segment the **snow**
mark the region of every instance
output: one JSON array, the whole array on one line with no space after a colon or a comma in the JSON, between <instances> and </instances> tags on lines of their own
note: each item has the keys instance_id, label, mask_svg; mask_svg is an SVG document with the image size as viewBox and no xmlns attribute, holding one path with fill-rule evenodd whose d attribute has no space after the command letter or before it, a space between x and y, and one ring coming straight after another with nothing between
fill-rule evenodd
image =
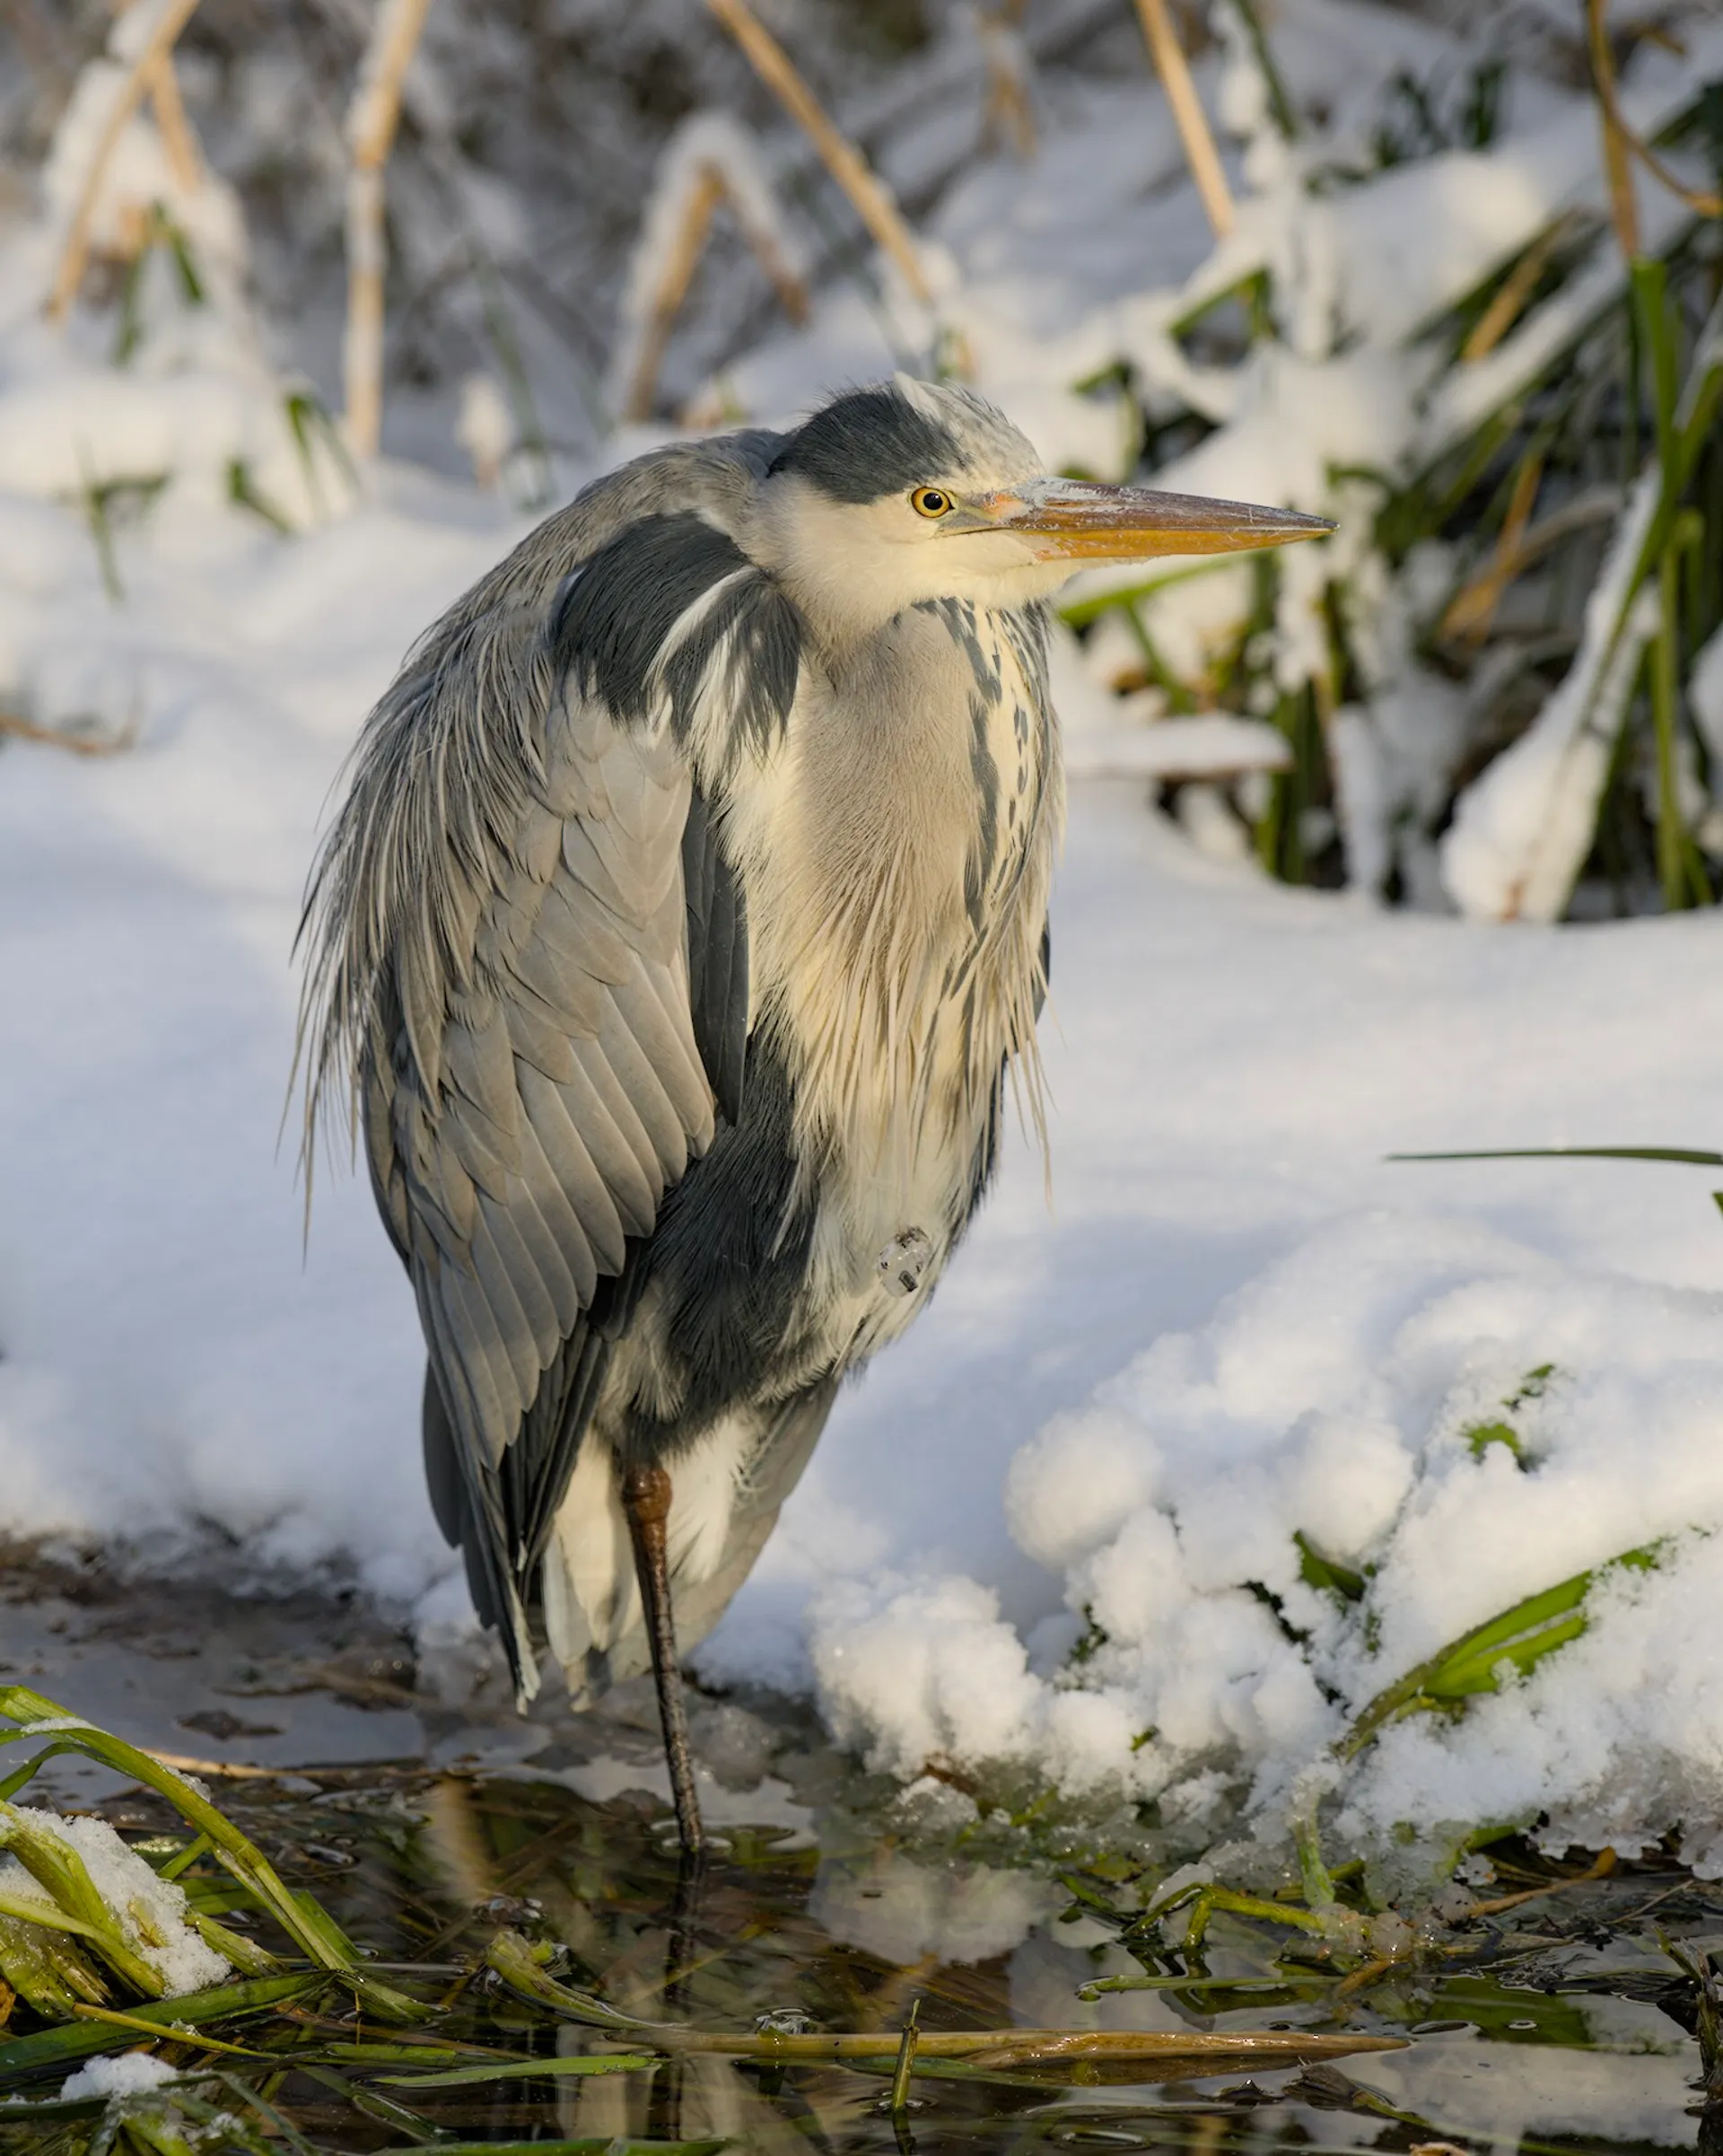
<instances>
[{"instance_id":1,"label":"snow","mask_svg":"<svg viewBox=\"0 0 1723 2156\"><path fill-rule=\"evenodd\" d=\"M485 372L469 374L463 382L455 436L471 460L475 479L481 487L494 486L507 459L517 445L515 423L503 393L494 376Z\"/></svg>"},{"instance_id":2,"label":"snow","mask_svg":"<svg viewBox=\"0 0 1723 2156\"><path fill-rule=\"evenodd\" d=\"M67 2076L60 2090L61 2100L93 2097L106 2098L137 2094L154 2090L178 2079L177 2072L163 2060L144 2050L93 2057Z\"/></svg>"},{"instance_id":3,"label":"snow","mask_svg":"<svg viewBox=\"0 0 1723 2156\"><path fill-rule=\"evenodd\" d=\"M1245 138L1224 144L1240 221L1212 250L1163 103L1146 83L1037 73L1036 161L977 161L917 235L939 294L931 318L859 277L823 291L804 330L774 326L708 389L713 411L783 421L832 384L957 353L1058 464L1117 476L1136 452L1123 400L1087 381L1126 357L1153 400L1213 423L1162 482L1331 513L1334 539L1286 555L1271 627L1272 688L1298 692L1329 665L1325 584L1339 573L1362 688L1329 716L1350 889L1325 896L1266 883L1228 795L1286 764L1285 734L1255 717L1167 714L1159 690L1114 697L1118 623L1054 655L1074 784L1045 1042L1053 1102L1053 1206L1034 1144L1012 1134L996 1191L925 1320L850 1390L752 1579L698 1660L706 1678L810 1690L834 1730L949 1823L1000 1773L1098 1809L1151 1797L1197 1836L1242 1815L1270 1836L1319 1792L1342 1833L1366 1841L1486 1819L1543 1819L1546 1839L1633 1848L1675 1827L1695 1863L1723 1875L1723 1678L1710 1619L1723 1585L1723 1232L1692 1170L1622 1162L1389 1163L1388 1153L1497 1145L1714 1144L1723 923L1717 916L1557 927L1614 708L1653 618L1626 586L1652 497L1648 481L1623 507L1582 649L1527 732L1464 793L1439 863L1430 835L1464 736L1464 693L1420 655L1455 568L1441 545L1391 565L1373 538L1378 486L1334 469L1402 470L1507 393L1620 284L1606 250L1473 368L1438 372L1422 326L1564 209L1601 204L1591 104L1533 80L1507 139L1311 196L1314 159L1366 162L1370 113L1387 72L1455 53L1431 26L1348 0L1286 0L1277 34L1293 94L1327 101L1321 136L1281 143L1238 24L1195 67L1199 94ZM423 1353L410 1299L360 1175L319 1161L307 1244L287 1103L295 988L289 953L317 827L363 714L415 635L526 528L502 496L384 460L355 489L319 433L303 449L246 294L244 232L218 179L178 193L150 121L128 122L98 207L102 244L161 200L211 270L205 302L188 305L159 247L140 283L141 347L117 368L109 320L86 310L60 338L36 311L99 111L97 79L61 128L40 221L0 224L0 707L113 754L7 741L0 751L0 969L9 998L0 1121L0 1477L6 1532L128 1543L161 1564L224 1562L249 1582L351 1579L444 1639L461 1626L465 1591L424 1498L415 1424ZM1653 1544L1656 1565L1600 1579L1585 1635L1453 1721L1408 1718L1343 1770L1331 1746L1385 1685L1518 1599ZM684 183L708 160L790 262L796 230L770 149L706 114L673 149L630 308L637 333ZM1250 570L1171 564L1142 611L1170 668L1200 678L1252 607ZM858 1923L902 1959L944 1926L985 1944L1029 1907L933 1909L908 1871L856 1889ZM1214 364L1175 334L1193 306L1266 264L1284 296L1283 334ZM459 436L482 478L518 455L519 410L489 373L469 377ZM1684 64L1651 53L1626 90L1636 125L1653 127L1719 48L1701 30ZM1723 735L1723 642L1712 641L1691 685L1714 768ZM1353 1607L1304 1580L1298 1538L1366 1581ZM94 518L101 489L161 481L146 513ZM1421 912L1378 904L1395 871ZM1145 797L1178 778L1177 825ZM1644 194L1648 233L1676 214Z\"/></svg>"}]
</instances>

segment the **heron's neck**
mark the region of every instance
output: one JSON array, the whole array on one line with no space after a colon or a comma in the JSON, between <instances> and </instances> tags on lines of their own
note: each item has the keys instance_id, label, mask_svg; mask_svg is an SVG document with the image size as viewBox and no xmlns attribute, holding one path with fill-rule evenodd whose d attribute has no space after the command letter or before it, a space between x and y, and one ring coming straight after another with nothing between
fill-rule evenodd
<instances>
[{"instance_id":1,"label":"heron's neck","mask_svg":"<svg viewBox=\"0 0 1723 2156\"><path fill-rule=\"evenodd\" d=\"M856 1136L871 1126L897 1127L913 1102L944 1123L963 1119L992 1091L1001 1056L1028 1050L1032 1040L1041 934L1062 799L1038 618L940 602L910 609L869 638L809 656L777 767L733 805L730 829L745 852L758 991L778 1010L812 1110Z\"/></svg>"}]
</instances>

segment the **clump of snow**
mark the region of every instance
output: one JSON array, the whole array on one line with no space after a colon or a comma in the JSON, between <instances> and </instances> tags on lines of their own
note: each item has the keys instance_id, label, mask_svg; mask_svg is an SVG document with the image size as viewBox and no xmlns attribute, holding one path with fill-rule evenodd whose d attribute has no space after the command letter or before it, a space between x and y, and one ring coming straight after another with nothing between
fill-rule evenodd
<instances>
[{"instance_id":1,"label":"clump of snow","mask_svg":"<svg viewBox=\"0 0 1723 2156\"><path fill-rule=\"evenodd\" d=\"M85 2063L66 2079L59 2092L62 2100L92 2097L110 2098L138 2094L157 2089L179 2078L175 2069L150 2052L142 2050L99 2056Z\"/></svg>"},{"instance_id":2,"label":"clump of snow","mask_svg":"<svg viewBox=\"0 0 1723 2156\"><path fill-rule=\"evenodd\" d=\"M1723 1868L1715 1789L1723 1772L1723 1683L1697 1614L1723 1586L1723 1467L1714 1438L1723 1388L1723 1296L1571 1272L1524 1245L1469 1222L1377 1211L1311 1234L1228 1298L1207 1325L1163 1337L1019 1450L1007 1474L1006 1521L1019 1548L1063 1579L1064 1602L1090 1627L1081 1660L1039 1677L993 1593L958 1575L912 1582L886 1573L830 1588L815 1601L813 1668L828 1718L877 1766L907 1778L935 1759L970 1769L1019 1759L1065 1792L1159 1797L1220 1762L1276 1812L1374 1696L1405 1670L1524 1598L1634 1549L1664 1544L1654 1570L1625 1572L1599 1591L1587 1638L1456 1722L1401 1724L1342 1786L1348 1830L1378 1839L1404 1822L1427 1831L1451 1819L1552 1819L1550 1835L1638 1848L1690 1820L1688 1855L1710 1873ZM1356 1608L1304 1579L1299 1538L1369 1582ZM1516 1449L1474 1433L1512 1427Z\"/></svg>"},{"instance_id":3,"label":"clump of snow","mask_svg":"<svg viewBox=\"0 0 1723 2156\"><path fill-rule=\"evenodd\" d=\"M1723 628L1714 633L1696 657L1688 687L1694 716L1712 763L1714 775L1723 778Z\"/></svg>"},{"instance_id":4,"label":"clump of snow","mask_svg":"<svg viewBox=\"0 0 1723 2156\"><path fill-rule=\"evenodd\" d=\"M492 374L482 372L469 374L463 382L457 420L457 439L471 460L475 480L481 488L494 486L511 452L516 448L516 425L504 395Z\"/></svg>"},{"instance_id":5,"label":"clump of snow","mask_svg":"<svg viewBox=\"0 0 1723 2156\"><path fill-rule=\"evenodd\" d=\"M112 1915L127 1944L161 1977L165 1994L178 1996L217 1984L229 1971L229 1963L188 1923L186 1892L177 1882L162 1880L142 1857L130 1851L108 1822L91 1817L65 1817L37 1808L11 1807L13 1819L34 1833L48 1836L71 1848L81 1860L95 1889ZM50 1906L48 1897L16 1856L0 1854L0 1888L12 1898Z\"/></svg>"}]
</instances>

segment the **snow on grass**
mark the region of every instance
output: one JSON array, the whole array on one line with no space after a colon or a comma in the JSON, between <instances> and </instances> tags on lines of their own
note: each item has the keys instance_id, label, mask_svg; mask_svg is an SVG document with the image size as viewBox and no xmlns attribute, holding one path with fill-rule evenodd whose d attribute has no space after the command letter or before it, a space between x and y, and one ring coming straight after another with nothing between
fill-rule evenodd
<instances>
[{"instance_id":1,"label":"snow on grass","mask_svg":"<svg viewBox=\"0 0 1723 2156\"><path fill-rule=\"evenodd\" d=\"M66 2077L59 2091L61 2100L95 2097L127 2096L153 2090L178 2079L178 2071L162 2059L144 2050L93 2057Z\"/></svg>"},{"instance_id":2,"label":"snow on grass","mask_svg":"<svg viewBox=\"0 0 1723 2156\"><path fill-rule=\"evenodd\" d=\"M110 1824L92 1817L64 1815L28 1807L8 1808L10 1825L71 1847L116 1924L122 1941L159 1978L165 1996L180 1996L213 1985L229 1973L229 1962L206 1942L188 1921L186 1892L176 1882L162 1880L144 1860L127 1846ZM0 1854L0 1890L14 1907L39 1906L50 1915L57 1915L55 1902L16 1856Z\"/></svg>"}]
</instances>

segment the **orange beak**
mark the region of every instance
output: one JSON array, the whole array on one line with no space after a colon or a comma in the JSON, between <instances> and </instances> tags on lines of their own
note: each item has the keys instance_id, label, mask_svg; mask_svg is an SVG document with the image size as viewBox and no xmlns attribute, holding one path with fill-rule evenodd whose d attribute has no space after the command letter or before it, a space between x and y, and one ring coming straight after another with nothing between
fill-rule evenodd
<instances>
[{"instance_id":1,"label":"orange beak","mask_svg":"<svg viewBox=\"0 0 1723 2156\"><path fill-rule=\"evenodd\" d=\"M1290 511L1204 497L1050 478L973 503L974 509L992 528L1032 536L1036 559L1130 560L1257 549L1323 536L1335 529L1333 521Z\"/></svg>"}]
</instances>

